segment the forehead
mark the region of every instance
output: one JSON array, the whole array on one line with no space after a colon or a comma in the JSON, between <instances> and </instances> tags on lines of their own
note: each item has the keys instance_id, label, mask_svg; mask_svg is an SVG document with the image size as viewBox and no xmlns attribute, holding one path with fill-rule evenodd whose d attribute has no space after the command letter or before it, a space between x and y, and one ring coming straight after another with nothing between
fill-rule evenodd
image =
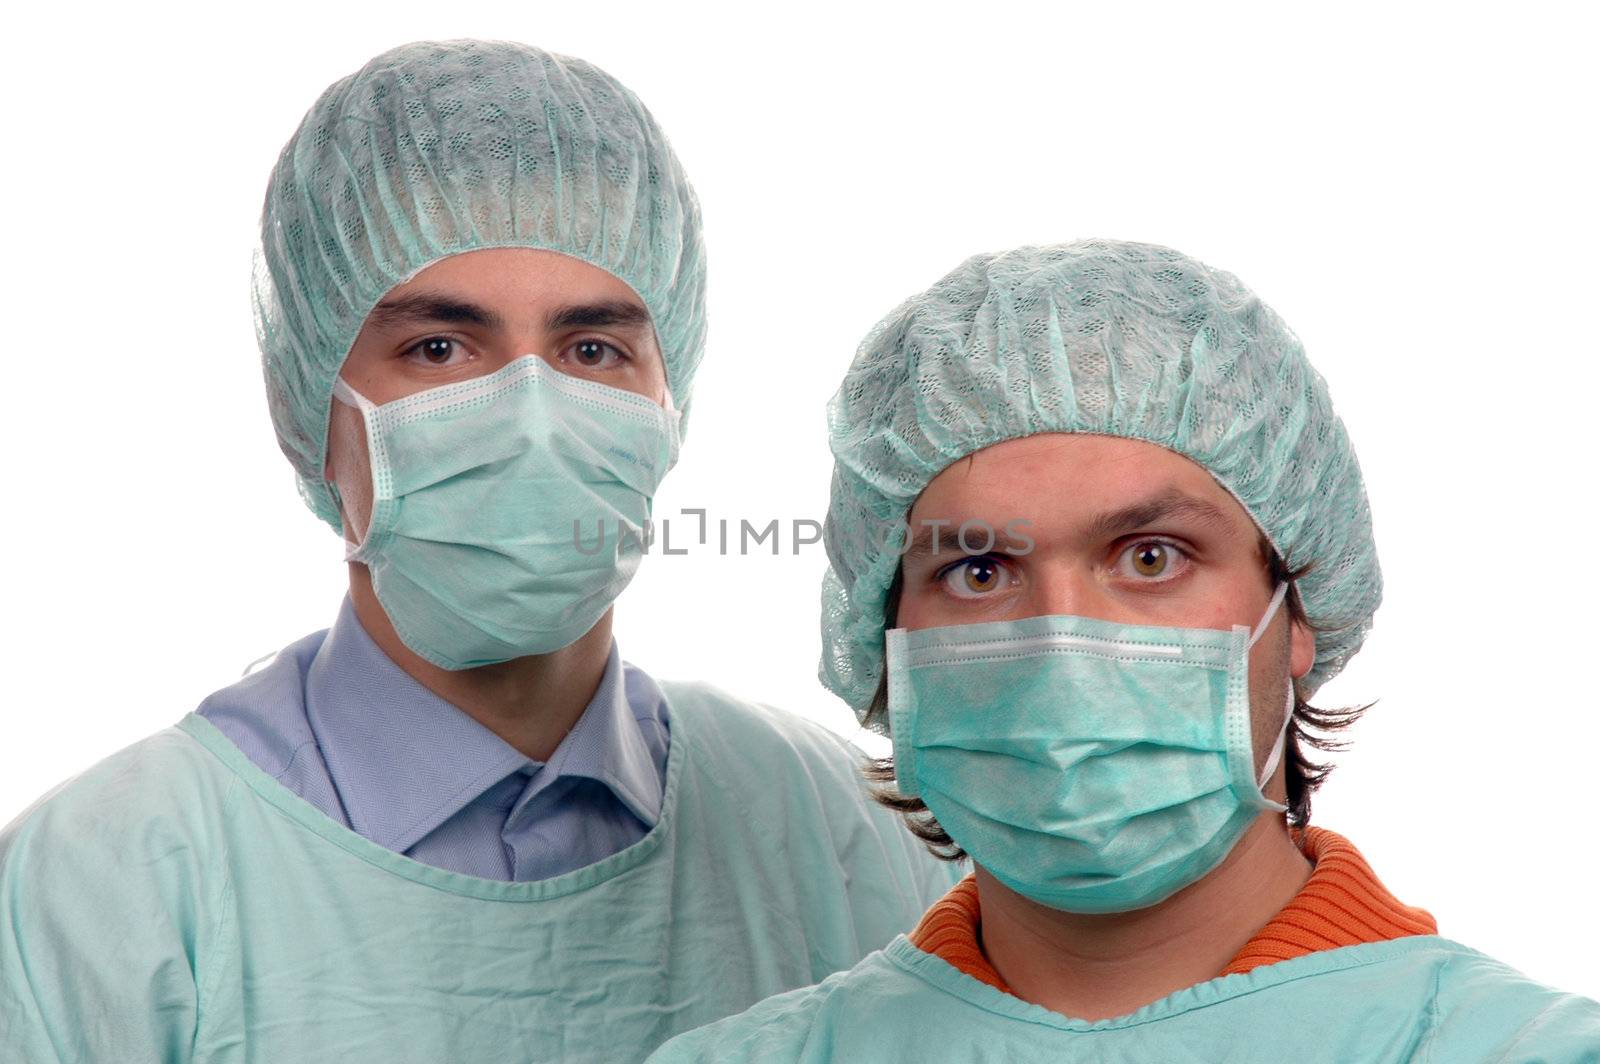
<instances>
[{"instance_id":1,"label":"forehead","mask_svg":"<svg viewBox=\"0 0 1600 1064\"><path fill-rule=\"evenodd\" d=\"M1109 513L1165 498L1188 497L1210 505L1242 534L1255 532L1255 523L1243 507L1205 468L1181 454L1141 440L1091 434L1049 433L1005 441L982 449L944 468L926 487L912 508L912 518L982 519L999 527L1012 520L1027 520L1037 527L1081 527Z\"/></svg>"}]
</instances>

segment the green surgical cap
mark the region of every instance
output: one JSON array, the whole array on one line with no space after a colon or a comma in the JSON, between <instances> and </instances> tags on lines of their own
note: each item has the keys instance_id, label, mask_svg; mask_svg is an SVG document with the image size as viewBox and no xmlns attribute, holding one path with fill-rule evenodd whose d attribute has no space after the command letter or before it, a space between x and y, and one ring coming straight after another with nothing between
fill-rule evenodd
<instances>
[{"instance_id":1,"label":"green surgical cap","mask_svg":"<svg viewBox=\"0 0 1600 1064\"><path fill-rule=\"evenodd\" d=\"M561 252L608 271L635 289L652 315L674 403L685 412L705 336L705 268L698 201L656 122L636 97L613 78L586 62L510 42L462 40L408 44L384 53L324 91L283 149L267 187L254 280L256 324L274 427L310 507L337 530L338 510L322 474L333 382L367 315L386 292L444 256L482 248L523 247Z\"/></svg>"},{"instance_id":2,"label":"green surgical cap","mask_svg":"<svg viewBox=\"0 0 1600 1064\"><path fill-rule=\"evenodd\" d=\"M1233 276L1163 247L1102 239L974 256L923 293L910 298L871 330L828 408L830 443L836 460L824 537L830 565L824 580L821 679L861 714L869 705L882 675L886 594L898 569L901 537L882 532L901 528L913 503L934 476L957 460L1001 441L1047 432L1093 433L1153 442L1196 461L1237 498L1290 566L1313 566L1295 585L1317 636L1315 666L1299 686L1305 698L1340 670L1364 640L1381 596L1381 578L1361 474L1344 426L1334 413L1326 386L1283 321Z\"/></svg>"}]
</instances>

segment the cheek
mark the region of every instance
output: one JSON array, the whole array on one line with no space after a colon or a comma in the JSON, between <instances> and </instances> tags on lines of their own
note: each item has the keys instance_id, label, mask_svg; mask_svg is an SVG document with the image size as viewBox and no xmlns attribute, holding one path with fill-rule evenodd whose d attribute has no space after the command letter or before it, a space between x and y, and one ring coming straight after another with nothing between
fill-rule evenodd
<instances>
[{"instance_id":1,"label":"cheek","mask_svg":"<svg viewBox=\"0 0 1600 1064\"><path fill-rule=\"evenodd\" d=\"M667 378L664 360L658 349L652 345L640 351L636 358L629 363L623 376L626 381L625 387L664 406L667 390ZM681 397L674 396L674 404L681 403Z\"/></svg>"},{"instance_id":2,"label":"cheek","mask_svg":"<svg viewBox=\"0 0 1600 1064\"><path fill-rule=\"evenodd\" d=\"M667 382L664 368L658 360L640 374L639 379L642 386L640 390L642 394L651 399L659 405L665 405L667 393ZM677 397L674 397L674 403L677 404Z\"/></svg>"},{"instance_id":3,"label":"cheek","mask_svg":"<svg viewBox=\"0 0 1600 1064\"><path fill-rule=\"evenodd\" d=\"M331 478L340 478L355 467L365 471L368 465L368 456L364 422L358 410L340 401L334 401L330 413L328 436L328 472Z\"/></svg>"},{"instance_id":4,"label":"cheek","mask_svg":"<svg viewBox=\"0 0 1600 1064\"><path fill-rule=\"evenodd\" d=\"M916 629L935 626L940 623L935 617L937 603L930 600L934 597L925 590L919 588L915 593L903 589L897 608L894 626L910 629Z\"/></svg>"},{"instance_id":5,"label":"cheek","mask_svg":"<svg viewBox=\"0 0 1600 1064\"><path fill-rule=\"evenodd\" d=\"M910 629L917 629L957 624L972 620L970 607L962 611L963 600L957 599L946 591L940 578L931 573L915 575L907 574L899 596L894 626Z\"/></svg>"},{"instance_id":6,"label":"cheek","mask_svg":"<svg viewBox=\"0 0 1600 1064\"><path fill-rule=\"evenodd\" d=\"M330 481L337 486L351 530L358 536L364 534L371 508L371 477L364 423L358 411L342 402L335 402L330 418L327 475Z\"/></svg>"},{"instance_id":7,"label":"cheek","mask_svg":"<svg viewBox=\"0 0 1600 1064\"><path fill-rule=\"evenodd\" d=\"M1288 687L1288 666L1289 652L1286 635L1279 624L1274 624L1251 651L1248 675L1248 684L1252 718L1252 728L1257 770L1261 768L1283 725Z\"/></svg>"}]
</instances>

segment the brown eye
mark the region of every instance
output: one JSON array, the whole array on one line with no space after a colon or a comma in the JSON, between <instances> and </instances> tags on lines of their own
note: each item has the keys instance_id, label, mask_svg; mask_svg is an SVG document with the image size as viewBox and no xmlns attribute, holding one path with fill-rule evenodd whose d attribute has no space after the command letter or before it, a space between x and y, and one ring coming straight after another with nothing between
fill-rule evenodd
<instances>
[{"instance_id":1,"label":"brown eye","mask_svg":"<svg viewBox=\"0 0 1600 1064\"><path fill-rule=\"evenodd\" d=\"M984 559L976 559L963 565L964 581L968 590L980 594L990 592L999 584L1000 576L998 567L991 561Z\"/></svg>"},{"instance_id":2,"label":"brown eye","mask_svg":"<svg viewBox=\"0 0 1600 1064\"><path fill-rule=\"evenodd\" d=\"M1131 557L1134 570L1142 576L1155 577L1164 573L1168 567L1170 558L1169 548L1159 543L1147 543L1134 546Z\"/></svg>"},{"instance_id":3,"label":"brown eye","mask_svg":"<svg viewBox=\"0 0 1600 1064\"><path fill-rule=\"evenodd\" d=\"M457 355L464 356L466 353L461 344L455 340L445 337L430 337L413 345L404 352L404 356L408 361L434 366L446 366L458 361Z\"/></svg>"},{"instance_id":4,"label":"brown eye","mask_svg":"<svg viewBox=\"0 0 1600 1064\"><path fill-rule=\"evenodd\" d=\"M565 351L566 357L580 367L591 369L610 368L626 360L626 356L614 345L598 339L583 339L569 346Z\"/></svg>"},{"instance_id":5,"label":"brown eye","mask_svg":"<svg viewBox=\"0 0 1600 1064\"><path fill-rule=\"evenodd\" d=\"M1017 585L1017 575L1007 570L1003 563L988 557L977 556L968 558L945 569L940 577L948 593L960 598L970 599L1006 590Z\"/></svg>"}]
</instances>

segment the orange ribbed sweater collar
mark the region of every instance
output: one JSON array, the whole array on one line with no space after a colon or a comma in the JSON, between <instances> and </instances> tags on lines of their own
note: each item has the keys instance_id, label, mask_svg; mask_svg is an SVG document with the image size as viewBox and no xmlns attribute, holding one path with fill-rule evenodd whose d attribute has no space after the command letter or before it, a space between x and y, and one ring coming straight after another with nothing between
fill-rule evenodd
<instances>
[{"instance_id":1,"label":"orange ribbed sweater collar","mask_svg":"<svg viewBox=\"0 0 1600 1064\"><path fill-rule=\"evenodd\" d=\"M1437 924L1427 911L1402 904L1386 890L1353 844L1330 830L1312 827L1297 835L1301 848L1315 867L1300 892L1237 953L1218 976L1246 972L1261 966L1324 950L1415 935L1436 934ZM1004 993L1011 992L981 950L979 900L975 878L970 874L928 910L910 936L910 943Z\"/></svg>"}]
</instances>

